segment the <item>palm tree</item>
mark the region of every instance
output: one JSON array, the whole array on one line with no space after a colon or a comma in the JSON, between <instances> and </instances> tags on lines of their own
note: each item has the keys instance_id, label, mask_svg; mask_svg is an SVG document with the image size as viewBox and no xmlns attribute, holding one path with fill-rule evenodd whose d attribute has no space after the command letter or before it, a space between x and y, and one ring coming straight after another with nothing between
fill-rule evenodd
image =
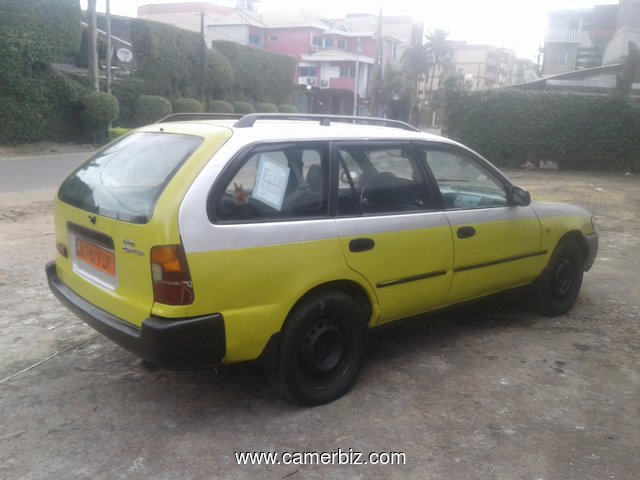
<instances>
[{"instance_id":1,"label":"palm tree","mask_svg":"<svg viewBox=\"0 0 640 480\"><path fill-rule=\"evenodd\" d=\"M413 116L416 102L420 78L428 73L430 66L430 58L426 49L422 46L415 46L405 50L402 60L402 66L404 74L409 80L411 86L410 93L410 115Z\"/></svg>"},{"instance_id":2,"label":"palm tree","mask_svg":"<svg viewBox=\"0 0 640 480\"><path fill-rule=\"evenodd\" d=\"M449 65L453 51L450 40L447 39L449 33L440 29L435 29L435 31L429 31L426 37L426 42L424 47L430 59L431 69L431 75L428 96L428 101L431 101L433 90L433 85L436 71Z\"/></svg>"}]
</instances>

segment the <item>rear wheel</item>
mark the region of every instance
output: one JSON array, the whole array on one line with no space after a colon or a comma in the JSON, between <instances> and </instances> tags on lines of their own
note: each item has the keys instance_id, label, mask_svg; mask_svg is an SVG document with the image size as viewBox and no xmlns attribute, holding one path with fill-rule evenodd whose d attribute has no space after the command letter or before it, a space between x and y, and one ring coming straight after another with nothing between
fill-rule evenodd
<instances>
[{"instance_id":1,"label":"rear wheel","mask_svg":"<svg viewBox=\"0 0 640 480\"><path fill-rule=\"evenodd\" d=\"M295 308L288 319L282 332L278 370L273 383L280 392L300 403L307 405L316 405L330 402L342 396L351 388L358 374L365 356L367 337L367 324L360 306L348 295L337 291L329 291L313 295Z\"/></svg>"},{"instance_id":2,"label":"rear wheel","mask_svg":"<svg viewBox=\"0 0 640 480\"><path fill-rule=\"evenodd\" d=\"M580 291L583 276L584 264L584 256L576 242L570 239L563 239L557 246L544 272L537 282L536 289L536 300L535 307L539 312L549 316L554 316L566 313L573 305Z\"/></svg>"}]
</instances>

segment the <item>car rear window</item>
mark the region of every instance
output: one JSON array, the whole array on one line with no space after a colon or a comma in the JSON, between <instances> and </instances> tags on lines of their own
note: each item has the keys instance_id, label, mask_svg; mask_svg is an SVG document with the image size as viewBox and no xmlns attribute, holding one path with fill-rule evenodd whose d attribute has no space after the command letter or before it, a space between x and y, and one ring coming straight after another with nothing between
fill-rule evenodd
<instances>
[{"instance_id":1,"label":"car rear window","mask_svg":"<svg viewBox=\"0 0 640 480\"><path fill-rule=\"evenodd\" d=\"M59 197L61 201L90 212L133 223L148 223L153 213L156 202L165 187L182 164L202 142L201 138L193 136L163 133L143 133L139 132L125 137L95 155L84 163L64 181L59 190Z\"/></svg>"}]
</instances>

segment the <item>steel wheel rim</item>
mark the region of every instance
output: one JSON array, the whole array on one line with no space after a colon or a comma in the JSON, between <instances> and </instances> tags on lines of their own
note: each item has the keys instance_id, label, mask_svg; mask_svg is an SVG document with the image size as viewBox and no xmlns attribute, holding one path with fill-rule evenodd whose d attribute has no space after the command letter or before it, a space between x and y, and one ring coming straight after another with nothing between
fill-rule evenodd
<instances>
[{"instance_id":1,"label":"steel wheel rim","mask_svg":"<svg viewBox=\"0 0 640 480\"><path fill-rule=\"evenodd\" d=\"M558 299L563 299L570 293L575 281L575 266L568 257L564 256L563 255L554 271L552 290L553 296Z\"/></svg>"},{"instance_id":2,"label":"steel wheel rim","mask_svg":"<svg viewBox=\"0 0 640 480\"><path fill-rule=\"evenodd\" d=\"M349 362L349 332L334 316L322 316L314 321L306 331L302 339L299 354L302 373L308 384L317 387L326 387L340 378Z\"/></svg>"}]
</instances>

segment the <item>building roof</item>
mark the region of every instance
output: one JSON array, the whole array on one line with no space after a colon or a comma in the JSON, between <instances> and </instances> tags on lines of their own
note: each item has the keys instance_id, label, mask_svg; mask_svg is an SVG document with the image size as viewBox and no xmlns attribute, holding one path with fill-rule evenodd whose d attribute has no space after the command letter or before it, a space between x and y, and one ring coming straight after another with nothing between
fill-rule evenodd
<instances>
[{"instance_id":1,"label":"building roof","mask_svg":"<svg viewBox=\"0 0 640 480\"><path fill-rule=\"evenodd\" d=\"M361 63L372 64L374 63L374 58L340 50L327 50L321 50L315 53L300 56L303 62L353 62L357 61Z\"/></svg>"},{"instance_id":2,"label":"building roof","mask_svg":"<svg viewBox=\"0 0 640 480\"><path fill-rule=\"evenodd\" d=\"M268 11L260 15L263 24L269 28L283 28L306 27L312 27L327 30L330 26L330 22L328 18L315 11L311 10L296 8L281 9Z\"/></svg>"}]
</instances>

